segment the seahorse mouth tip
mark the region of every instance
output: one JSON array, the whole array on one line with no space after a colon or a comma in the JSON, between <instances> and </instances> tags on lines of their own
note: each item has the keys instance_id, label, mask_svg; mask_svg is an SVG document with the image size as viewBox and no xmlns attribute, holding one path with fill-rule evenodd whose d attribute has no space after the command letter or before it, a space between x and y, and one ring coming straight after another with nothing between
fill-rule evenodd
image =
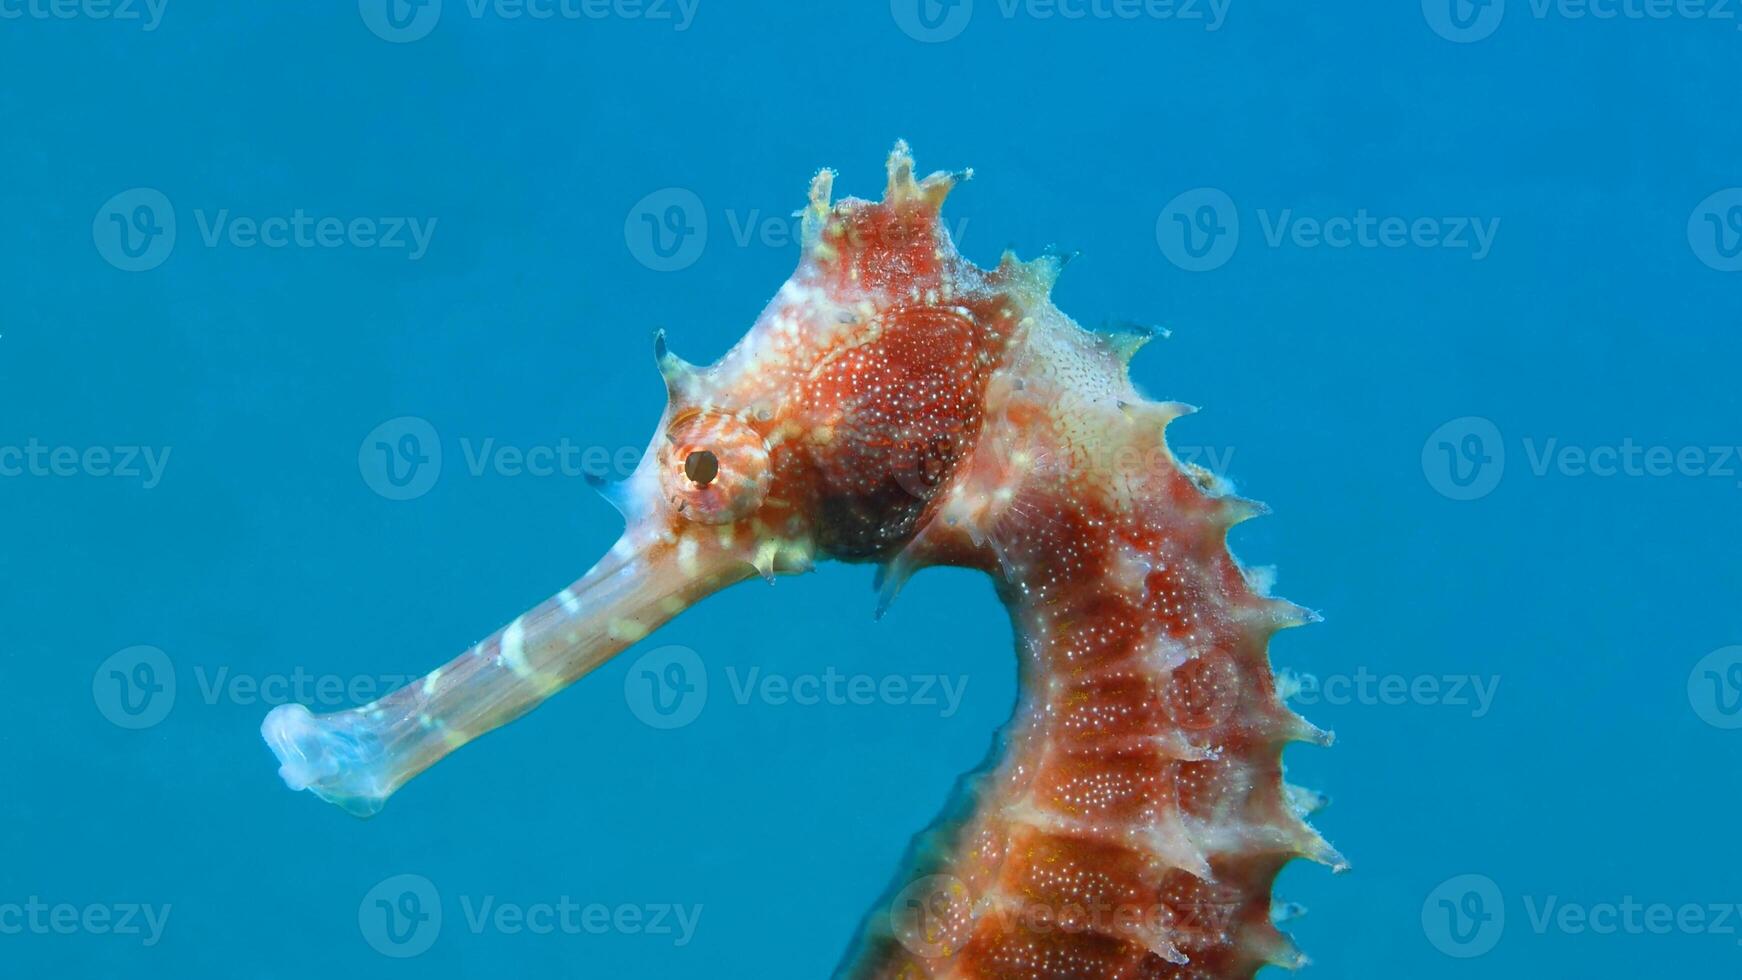
<instances>
[{"instance_id":1,"label":"seahorse mouth tip","mask_svg":"<svg viewBox=\"0 0 1742 980\"><path fill-rule=\"evenodd\" d=\"M355 815L371 816L385 805L386 795L375 790L367 776L361 776L366 753L358 739L330 723L328 718L317 718L304 705L292 703L275 707L262 722L261 735L280 763L277 774L292 791L307 790Z\"/></svg>"},{"instance_id":2,"label":"seahorse mouth tip","mask_svg":"<svg viewBox=\"0 0 1742 980\"><path fill-rule=\"evenodd\" d=\"M280 763L278 774L292 791L306 790L314 781L308 767L308 759L302 750L296 733L312 726L312 715L305 706L298 704L285 704L274 708L264 719L261 726L261 735Z\"/></svg>"}]
</instances>

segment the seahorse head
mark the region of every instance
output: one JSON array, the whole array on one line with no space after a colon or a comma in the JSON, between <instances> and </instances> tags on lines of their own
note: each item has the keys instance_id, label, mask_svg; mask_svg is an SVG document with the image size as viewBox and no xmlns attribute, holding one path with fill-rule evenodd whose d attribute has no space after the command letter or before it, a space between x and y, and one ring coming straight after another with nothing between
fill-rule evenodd
<instances>
[{"instance_id":1,"label":"seahorse head","mask_svg":"<svg viewBox=\"0 0 1742 980\"><path fill-rule=\"evenodd\" d=\"M655 340L656 358L668 390L667 408L637 470L608 494L628 518L630 546L650 560L679 561L688 573L725 581L753 569L765 576L808 569L816 559L882 560L901 551L930 520L982 427L988 389L1029 294L1045 291L1046 263L1007 263L986 272L961 259L939 217L944 198L963 174L937 173L917 181L906 146L898 143L888 162L888 184L882 201L830 200L834 174L826 169L814 178L802 225L803 252L798 268L736 346L711 366L693 366L671 352L662 333Z\"/></svg>"}]
</instances>

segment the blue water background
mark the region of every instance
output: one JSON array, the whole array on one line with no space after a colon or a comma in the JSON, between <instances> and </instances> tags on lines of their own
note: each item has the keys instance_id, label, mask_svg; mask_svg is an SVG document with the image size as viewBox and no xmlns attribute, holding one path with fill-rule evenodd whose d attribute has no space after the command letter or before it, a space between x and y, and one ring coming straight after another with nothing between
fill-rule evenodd
<instances>
[{"instance_id":1,"label":"blue water background","mask_svg":"<svg viewBox=\"0 0 1742 980\"><path fill-rule=\"evenodd\" d=\"M1290 926L1325 978L1730 976L1742 961L1738 927L1594 930L1543 910L1635 902L1707 909L1742 902L1737 657L1715 652L1742 642L1742 462L1711 450L1742 443L1742 273L1724 270L1742 194L1742 151L1737 21L1539 16L1518 0L1480 41L1415 3L1342 6L1235 0L1223 19L1007 16L986 0L964 25L884 3L701 3L687 29L647 16L538 20L448 7L425 36L392 44L367 6L168 3L158 24L40 15L42 0L0 29L0 445L168 450L160 478L24 471L0 480L0 930L33 898L77 909L170 906L159 937L83 925L0 931L0 977L815 977L827 974L958 774L978 763L1015 697L1010 630L983 579L929 571L875 624L869 568L842 567L716 596L643 644L694 650L711 684L704 711L669 731L644 724L625 688L634 649L523 720L455 754L365 822L283 788L256 730L272 699L221 685L303 674L367 682L431 669L580 574L620 527L576 472L540 477L468 468L480 446L640 448L662 405L649 338L662 325L683 356L710 361L741 335L796 261L789 220L817 166L839 168L838 192L876 197L891 142L910 139L922 169L975 167L946 210L971 259L1077 250L1055 298L1085 325L1135 318L1172 328L1133 367L1146 391L1206 407L1172 433L1277 512L1234 533L1243 559L1280 567L1278 591L1327 615L1273 643L1276 665L1327 678L1497 682L1487 711L1442 694L1329 698L1301 709L1339 742L1288 750L1290 778L1333 796L1317 823L1355 864L1348 875L1291 865L1277 892L1311 911ZM428 248L208 246L201 221L293 215L435 220ZM738 703L733 690L754 666L769 675L965 678L961 705ZM1492 248L1322 246L1266 239L1288 215L1498 220ZM526 908L563 899L615 909L701 906L690 941L632 926L537 935L467 920L484 900ZM388 499L359 457L376 427L404 416L427 421L444 455L439 481L411 500ZM420 956L382 955L370 890L403 873L433 886L444 922ZM1239 247L1215 269L1183 269L1169 202L1200 187L1222 191L1240 223ZM105 663L142 644L162 652L177 689L161 721L133 731ZM1704 473L1599 475L1535 457L1554 446L1696 448ZM160 265L127 272L106 208L131 221L140 187L171 202L178 238ZM670 212L670 187L693 193L708 237L668 272L644 229Z\"/></svg>"}]
</instances>

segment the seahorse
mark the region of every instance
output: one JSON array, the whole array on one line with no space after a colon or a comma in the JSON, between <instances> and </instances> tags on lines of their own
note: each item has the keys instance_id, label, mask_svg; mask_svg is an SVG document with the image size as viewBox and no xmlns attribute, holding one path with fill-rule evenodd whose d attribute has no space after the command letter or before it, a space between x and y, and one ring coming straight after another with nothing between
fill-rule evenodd
<instances>
[{"instance_id":1,"label":"seahorse","mask_svg":"<svg viewBox=\"0 0 1742 980\"><path fill-rule=\"evenodd\" d=\"M704 597L738 581L806 572L820 560L875 563L878 615L918 569L947 564L986 571L1015 626L1019 701L985 768L963 778L935 825L916 837L901 868L852 941L836 975L855 978L1250 978L1265 964L1296 968L1306 960L1273 923L1272 883L1283 864L1300 856L1343 870L1347 863L1305 820L1323 798L1283 782L1281 751L1290 741L1330 745L1331 737L1287 708L1267 659L1270 636L1318 617L1268 593L1267 575L1241 566L1225 543L1228 529L1266 510L1170 452L1164 430L1193 408L1144 398L1129 379L1128 361L1153 330L1085 331L1050 299L1063 262L1056 254L982 269L960 256L940 218L946 195L972 171L916 177L907 144L895 144L882 200L833 199L834 171L817 172L802 217L800 265L738 344L710 367L691 366L654 339L668 402L649 446L627 479L600 487L625 516L625 531L603 559L577 581L426 677L365 706L315 717L301 704L274 708L261 727L286 783L367 816L402 784L469 740L516 718Z\"/></svg>"}]
</instances>

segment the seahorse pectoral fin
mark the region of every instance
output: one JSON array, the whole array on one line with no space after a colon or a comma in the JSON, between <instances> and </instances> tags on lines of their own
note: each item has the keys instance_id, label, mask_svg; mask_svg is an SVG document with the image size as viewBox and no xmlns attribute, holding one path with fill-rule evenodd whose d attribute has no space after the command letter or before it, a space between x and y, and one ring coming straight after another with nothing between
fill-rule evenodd
<instances>
[{"instance_id":1,"label":"seahorse pectoral fin","mask_svg":"<svg viewBox=\"0 0 1742 980\"><path fill-rule=\"evenodd\" d=\"M380 810L394 790L469 740L516 719L706 595L753 573L751 566L726 556L688 553L658 535L630 532L587 575L442 667L366 706L316 716L300 703L276 707L263 722L261 733L280 761L280 775L291 789L306 790L355 814L366 817Z\"/></svg>"}]
</instances>

